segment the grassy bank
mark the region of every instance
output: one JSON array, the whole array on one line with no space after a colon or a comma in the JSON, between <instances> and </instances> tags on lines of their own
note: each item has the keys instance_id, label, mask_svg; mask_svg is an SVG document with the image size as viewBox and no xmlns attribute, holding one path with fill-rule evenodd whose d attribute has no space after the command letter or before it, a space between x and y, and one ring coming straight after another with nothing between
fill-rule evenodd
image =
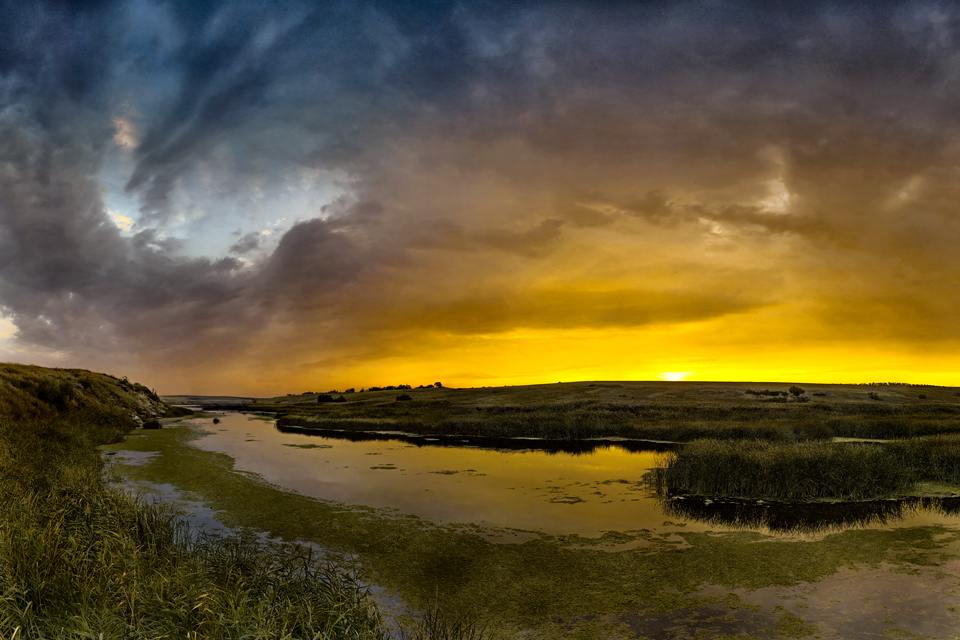
<instances>
[{"instance_id":1,"label":"grassy bank","mask_svg":"<svg viewBox=\"0 0 960 640\"><path fill-rule=\"evenodd\" d=\"M276 413L279 427L333 429L356 433L389 430L426 435L483 437L487 438L534 437L560 441L612 437L690 442L697 439L756 440L785 443L825 440L833 437L894 438L960 433L960 399L955 388L917 389L909 386L807 385L802 395L789 394L787 388L755 390L756 385L733 383L572 383L483 389L420 389L339 394L307 394L269 399L247 404L244 409ZM327 396L343 401L317 402Z\"/></svg>"},{"instance_id":2,"label":"grassy bank","mask_svg":"<svg viewBox=\"0 0 960 640\"><path fill-rule=\"evenodd\" d=\"M918 483L930 482L960 485L960 433L898 440L885 443L774 443L758 441L731 442L718 440L700 440L687 444L678 451L665 457L663 468L651 475L650 480L660 494L683 494L799 501L817 499L864 500L911 494L917 491Z\"/></svg>"},{"instance_id":3,"label":"grassy bank","mask_svg":"<svg viewBox=\"0 0 960 640\"><path fill-rule=\"evenodd\" d=\"M930 592L955 589L954 559L960 539L954 528L938 526L844 531L800 542L778 536L719 530L696 532L693 526L664 522L664 528L611 531L598 537L552 536L534 532L508 545L485 539L483 526L439 524L393 511L320 500L281 489L246 471L228 455L195 446L204 431L184 425L152 432L117 446L146 454L118 470L132 482L173 484L187 499L202 502L229 526L249 526L289 540L310 540L354 556L371 582L385 587L416 607L426 608L438 600L445 609L481 611L490 627L505 636L542 640L620 640L644 638L746 637L857 637L831 631L830 622L821 620L813 592L832 599L837 592L816 586L820 581L852 571L865 571L844 598L848 610L865 610L869 632L880 638L918 607L879 597L868 587L886 579L883 567L894 567L890 574L909 581L896 594L927 592L929 579L936 581ZM717 605L721 616L744 616L737 626L718 629L705 619ZM809 633L797 633L794 618L782 617L773 605L784 605L811 627ZM795 607L801 602L784 598L797 588L810 596L810 608ZM752 592L777 595L770 604L750 605ZM938 616L944 607L924 609L924 617ZM957 599L950 594L945 605L954 606Z\"/></svg>"},{"instance_id":4,"label":"grassy bank","mask_svg":"<svg viewBox=\"0 0 960 640\"><path fill-rule=\"evenodd\" d=\"M351 576L335 567L319 566L301 547L265 546L249 540L198 535L162 506L146 504L106 486L98 444L117 441L140 422L173 412L145 387L100 374L4 365L0 370L0 636L6 638L385 638L386 629L368 594Z\"/></svg>"}]
</instances>

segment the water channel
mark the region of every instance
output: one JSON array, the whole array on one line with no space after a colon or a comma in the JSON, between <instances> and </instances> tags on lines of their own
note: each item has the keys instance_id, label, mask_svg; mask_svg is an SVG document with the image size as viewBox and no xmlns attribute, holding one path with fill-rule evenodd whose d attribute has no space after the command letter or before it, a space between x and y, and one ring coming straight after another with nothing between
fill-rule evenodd
<instances>
[{"instance_id":1,"label":"water channel","mask_svg":"<svg viewBox=\"0 0 960 640\"><path fill-rule=\"evenodd\" d=\"M663 501L644 484L643 476L664 454L662 445L650 444L651 450L638 450L638 444L599 443L575 453L551 450L531 441L528 449L501 449L470 446L441 446L428 440L353 439L277 431L273 418L228 412L215 419L208 417L190 419L202 436L191 443L198 448L230 455L237 470L257 474L273 485L321 500L386 509L443 524L471 523L487 529L490 540L524 540L523 531L594 537L608 531L715 531L748 529L781 535L808 537L850 528L912 527L939 524L960 526L960 499L886 500L860 503L807 505L682 498Z\"/></svg>"}]
</instances>

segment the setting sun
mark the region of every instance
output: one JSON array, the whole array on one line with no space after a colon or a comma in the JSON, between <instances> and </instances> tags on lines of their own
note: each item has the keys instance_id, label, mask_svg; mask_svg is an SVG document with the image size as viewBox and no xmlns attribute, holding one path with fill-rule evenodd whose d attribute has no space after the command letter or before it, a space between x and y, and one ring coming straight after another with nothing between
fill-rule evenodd
<instances>
[{"instance_id":1,"label":"setting sun","mask_svg":"<svg viewBox=\"0 0 960 640\"><path fill-rule=\"evenodd\" d=\"M680 372L665 372L657 374L656 378L671 382L683 381L696 372L690 371L684 371Z\"/></svg>"}]
</instances>

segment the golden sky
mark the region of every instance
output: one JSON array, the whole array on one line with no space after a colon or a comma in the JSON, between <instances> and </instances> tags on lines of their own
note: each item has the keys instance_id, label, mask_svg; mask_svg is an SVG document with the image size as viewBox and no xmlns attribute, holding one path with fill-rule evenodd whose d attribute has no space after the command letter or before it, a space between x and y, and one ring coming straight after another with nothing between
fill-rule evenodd
<instances>
[{"instance_id":1,"label":"golden sky","mask_svg":"<svg viewBox=\"0 0 960 640\"><path fill-rule=\"evenodd\" d=\"M940 3L806 3L790 8L752 3L454 3L319 7L289 3L154 3L144 0L78 12L52 7L0 17L14 25L9 68L0 69L0 356L7 360L95 369L135 378L165 393L265 395L403 383L471 386L605 379L661 379L838 382L896 381L959 386L960 91L955 69L960 22L956 8Z\"/></svg>"}]
</instances>

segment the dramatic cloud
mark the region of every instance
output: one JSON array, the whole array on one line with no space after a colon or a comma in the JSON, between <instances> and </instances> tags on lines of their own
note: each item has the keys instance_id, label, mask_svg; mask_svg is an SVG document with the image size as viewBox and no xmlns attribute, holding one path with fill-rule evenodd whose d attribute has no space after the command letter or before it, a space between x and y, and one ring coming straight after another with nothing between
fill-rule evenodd
<instances>
[{"instance_id":1,"label":"dramatic cloud","mask_svg":"<svg viewBox=\"0 0 960 640\"><path fill-rule=\"evenodd\" d=\"M630 377L680 370L700 378L861 380L896 379L957 384L958 346L960 201L960 9L938 2L756 4L743 2L373 2L162 2L131 1L0 3L0 354L9 359L101 369L136 377L167 392L277 393L312 388L442 380L454 384Z\"/></svg>"}]
</instances>

